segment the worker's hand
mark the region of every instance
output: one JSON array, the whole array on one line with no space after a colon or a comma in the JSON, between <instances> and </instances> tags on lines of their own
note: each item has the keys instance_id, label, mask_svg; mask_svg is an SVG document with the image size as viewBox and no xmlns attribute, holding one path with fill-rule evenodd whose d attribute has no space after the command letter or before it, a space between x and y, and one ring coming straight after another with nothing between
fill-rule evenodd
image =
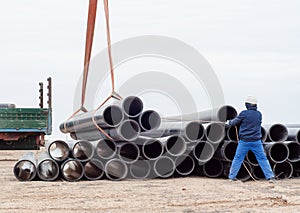
<instances>
[{"instance_id":1,"label":"worker's hand","mask_svg":"<svg viewBox=\"0 0 300 213\"><path fill-rule=\"evenodd\" d=\"M227 120L225 123L226 126L230 126L229 123L231 121Z\"/></svg>"}]
</instances>

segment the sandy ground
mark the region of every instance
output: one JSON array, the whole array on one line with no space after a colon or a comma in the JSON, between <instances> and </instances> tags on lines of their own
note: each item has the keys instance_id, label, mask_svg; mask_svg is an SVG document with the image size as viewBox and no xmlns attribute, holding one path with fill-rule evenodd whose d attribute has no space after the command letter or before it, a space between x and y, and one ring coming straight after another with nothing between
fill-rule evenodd
<instances>
[{"instance_id":1,"label":"sandy ground","mask_svg":"<svg viewBox=\"0 0 300 213\"><path fill-rule=\"evenodd\" d=\"M118 182L114 182L106 180L94 181L67 182L60 180L53 182L31 181L33 182L20 182L16 180L13 174L12 169L16 161L21 155L22 151L0 151L0 181L1 185L0 204L0 212L132 212L224 212L300 212L300 179L293 179L277 181L274 185L265 181L232 182L224 179L212 179L200 177L192 177L168 179L158 179L142 181L138 180L127 180Z\"/></svg>"}]
</instances>

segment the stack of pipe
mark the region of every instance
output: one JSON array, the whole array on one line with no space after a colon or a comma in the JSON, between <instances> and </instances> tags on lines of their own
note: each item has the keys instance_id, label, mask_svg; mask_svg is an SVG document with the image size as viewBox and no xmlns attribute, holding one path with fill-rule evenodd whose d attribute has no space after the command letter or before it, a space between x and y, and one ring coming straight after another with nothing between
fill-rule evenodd
<instances>
[{"instance_id":1,"label":"stack of pipe","mask_svg":"<svg viewBox=\"0 0 300 213\"><path fill-rule=\"evenodd\" d=\"M143 102L138 97L130 96L119 103L108 106L96 113L90 112L75 117L59 126L62 132L70 134L74 141L56 140L45 144L46 152L41 153L36 159L33 153L27 153L15 164L14 173L18 180L27 181L38 179L46 181L53 181L60 178L70 181L78 181L82 179L97 180L105 178L111 180L121 180L127 178L137 179L166 178L191 175L207 176L212 178L227 177L238 144L237 137L238 128L225 126L224 122L237 116L236 110L230 106L225 106L209 111L181 116L179 120L177 116L161 119L160 114L153 110L143 110ZM279 178L287 178L300 175L300 132L294 128L288 128L281 124L275 124L262 129L264 147L275 174ZM252 152L249 152L246 157L237 177L239 179L245 181L250 179L250 172L255 179L265 178ZM105 131L109 138L98 129L100 128Z\"/></svg>"}]
</instances>

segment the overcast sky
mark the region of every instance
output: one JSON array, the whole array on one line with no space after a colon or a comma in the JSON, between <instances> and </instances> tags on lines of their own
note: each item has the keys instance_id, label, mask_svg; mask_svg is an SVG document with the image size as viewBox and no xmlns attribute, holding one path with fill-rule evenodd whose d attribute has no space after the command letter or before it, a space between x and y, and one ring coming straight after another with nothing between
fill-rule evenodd
<instances>
[{"instance_id":1,"label":"overcast sky","mask_svg":"<svg viewBox=\"0 0 300 213\"><path fill-rule=\"evenodd\" d=\"M222 86L226 102L236 107L239 111L243 109L243 102L247 94L257 96L260 109L263 113L265 123L279 122L284 123L299 123L300 67L300 1L294 0L217 0L189 0L185 1L173 0L110 0L111 37L113 43L136 36L147 35L161 35L176 38L190 45L199 51L208 61L216 73ZM53 79L53 137L66 137L59 133L58 125L73 112L74 91L82 73L88 0L25 0L16 1L3 1L0 8L0 67L2 76L0 86L0 102L7 103L14 103L19 107L38 107L38 82L43 81L50 75ZM103 6L99 0L94 47L93 56L106 47Z\"/></svg>"}]
</instances>

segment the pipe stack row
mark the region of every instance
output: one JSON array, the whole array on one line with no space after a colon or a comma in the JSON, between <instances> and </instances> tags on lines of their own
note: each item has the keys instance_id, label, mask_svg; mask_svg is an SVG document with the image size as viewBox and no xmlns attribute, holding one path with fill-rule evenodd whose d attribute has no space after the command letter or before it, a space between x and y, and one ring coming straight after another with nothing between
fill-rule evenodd
<instances>
[{"instance_id":1,"label":"pipe stack row","mask_svg":"<svg viewBox=\"0 0 300 213\"><path fill-rule=\"evenodd\" d=\"M236 110L230 106L223 106L217 109L188 115L184 118L171 117L162 119L155 110L143 110L143 102L138 97L130 96L121 101L105 107L98 112L88 112L75 117L60 125L61 131L69 134L74 140L70 141L56 140L45 144L46 151L36 157L33 153L27 153L15 164L14 173L18 180L27 181L38 179L46 181L53 181L60 178L70 181L78 181L82 179L93 180L105 179L120 180L128 178L137 179L165 178L190 175L205 176L215 178L228 176L230 165L233 159L238 142L237 132L239 128L226 126L223 122L237 116ZM279 178L299 177L300 173L300 134L297 128L288 128L280 123L274 125L262 127L264 147L275 174ZM265 178L254 157L253 153L249 152L241 168L237 178L244 181L250 179L249 171L255 179Z\"/></svg>"}]
</instances>

